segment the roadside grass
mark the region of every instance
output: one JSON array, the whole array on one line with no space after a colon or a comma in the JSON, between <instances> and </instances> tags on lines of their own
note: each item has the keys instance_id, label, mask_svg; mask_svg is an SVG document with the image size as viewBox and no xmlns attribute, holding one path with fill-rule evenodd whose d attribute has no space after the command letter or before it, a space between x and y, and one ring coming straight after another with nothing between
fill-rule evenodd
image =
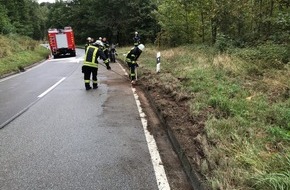
<instances>
[{"instance_id":1,"label":"roadside grass","mask_svg":"<svg viewBox=\"0 0 290 190\"><path fill-rule=\"evenodd\" d=\"M201 170L212 188L227 190L239 189L248 190L252 189L267 190L285 190L290 189L290 64L286 54L288 48L266 45L253 49L235 49L224 54L216 53L215 49L207 47L185 46L172 49L158 50L152 46L148 46L145 51L140 57L140 67L139 71L142 76L142 67L155 71L157 50L161 52L161 71L158 80L165 82L169 79L169 75L179 79L181 86L176 85L178 91L185 92L190 95L190 112L193 117L204 117L205 129L210 148L206 156L209 165L208 169ZM130 50L127 48L119 48L118 50L123 52Z\"/></svg>"},{"instance_id":2,"label":"roadside grass","mask_svg":"<svg viewBox=\"0 0 290 190\"><path fill-rule=\"evenodd\" d=\"M16 35L12 35L4 36L0 35L0 47L1 45L0 54L0 78L1 78L7 74L14 72L19 72L24 71L25 67L29 66L46 58L46 57L49 53L48 50L40 46L40 42L29 39L31 38Z\"/></svg>"}]
</instances>

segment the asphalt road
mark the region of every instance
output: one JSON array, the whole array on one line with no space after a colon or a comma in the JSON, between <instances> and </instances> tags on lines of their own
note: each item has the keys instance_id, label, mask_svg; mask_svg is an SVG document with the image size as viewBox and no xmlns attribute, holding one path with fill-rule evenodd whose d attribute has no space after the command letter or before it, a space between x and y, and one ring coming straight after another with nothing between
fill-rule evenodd
<instances>
[{"instance_id":1,"label":"asphalt road","mask_svg":"<svg viewBox=\"0 0 290 190\"><path fill-rule=\"evenodd\" d=\"M46 61L29 70L17 75L0 80L0 124L2 128L0 132L0 190L31 189L138 189L170 189L162 172L162 167L157 169L154 162L157 158L152 158L152 149L147 145L148 140L144 131L144 122L140 116L135 97L130 84L123 75L124 72L118 63L111 64L112 71L108 71L103 67L99 65L99 89L86 91L84 87L83 77L81 70L83 50L77 50L77 58L68 58ZM158 179L163 175L163 180Z\"/></svg>"}]
</instances>

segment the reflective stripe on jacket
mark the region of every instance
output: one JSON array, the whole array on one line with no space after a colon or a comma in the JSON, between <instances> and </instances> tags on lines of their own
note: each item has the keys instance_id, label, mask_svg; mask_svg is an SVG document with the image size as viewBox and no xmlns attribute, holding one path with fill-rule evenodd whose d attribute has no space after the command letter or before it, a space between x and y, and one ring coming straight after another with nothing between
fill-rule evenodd
<instances>
[{"instance_id":1,"label":"reflective stripe on jacket","mask_svg":"<svg viewBox=\"0 0 290 190\"><path fill-rule=\"evenodd\" d=\"M87 48L87 50L85 56L84 64L83 65L92 67L97 68L98 68L98 64L97 55L96 57L98 50L98 48L94 46L90 46L90 44Z\"/></svg>"}]
</instances>

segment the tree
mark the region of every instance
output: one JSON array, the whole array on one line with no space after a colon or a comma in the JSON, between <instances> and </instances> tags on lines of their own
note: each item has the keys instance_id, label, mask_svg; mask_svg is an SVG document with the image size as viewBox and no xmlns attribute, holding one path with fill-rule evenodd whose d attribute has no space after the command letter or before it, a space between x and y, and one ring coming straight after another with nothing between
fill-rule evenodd
<instances>
[{"instance_id":1,"label":"tree","mask_svg":"<svg viewBox=\"0 0 290 190\"><path fill-rule=\"evenodd\" d=\"M35 39L39 39L43 38L43 27L45 20L47 16L42 14L40 5L33 0L0 0L0 16L1 16L0 20L1 33L7 34L10 33L16 33L34 38Z\"/></svg>"},{"instance_id":2,"label":"tree","mask_svg":"<svg viewBox=\"0 0 290 190\"><path fill-rule=\"evenodd\" d=\"M14 30L15 30L11 23L11 22L7 14L8 11L6 9L1 3L0 5L0 34L6 34L10 33Z\"/></svg>"},{"instance_id":3,"label":"tree","mask_svg":"<svg viewBox=\"0 0 290 190\"><path fill-rule=\"evenodd\" d=\"M105 1L97 0L99 1L91 0L73 0L68 2L62 1L57 1L50 9L48 25L52 27L61 28L67 25L73 26L77 41L82 43L89 36L97 39L99 36L106 37L115 43L119 43L124 45L128 44L132 44L131 39L136 29L142 34L142 39L147 42L153 42L156 33L155 31L156 21L151 15L151 11L155 8L153 3L149 0L140 0L136 1L132 0L111 0Z\"/></svg>"}]
</instances>

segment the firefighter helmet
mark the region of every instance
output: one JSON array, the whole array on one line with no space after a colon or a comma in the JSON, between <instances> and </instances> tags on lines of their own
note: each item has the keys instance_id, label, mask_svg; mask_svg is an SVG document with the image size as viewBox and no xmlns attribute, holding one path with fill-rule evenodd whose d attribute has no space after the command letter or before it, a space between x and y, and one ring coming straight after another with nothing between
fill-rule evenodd
<instances>
[{"instance_id":1,"label":"firefighter helmet","mask_svg":"<svg viewBox=\"0 0 290 190\"><path fill-rule=\"evenodd\" d=\"M102 47L103 46L103 42L99 40L95 40L97 41L93 44L99 47L101 46Z\"/></svg>"},{"instance_id":2,"label":"firefighter helmet","mask_svg":"<svg viewBox=\"0 0 290 190\"><path fill-rule=\"evenodd\" d=\"M144 51L145 47L143 44L139 44L138 46L138 50L139 49L142 51Z\"/></svg>"},{"instance_id":3,"label":"firefighter helmet","mask_svg":"<svg viewBox=\"0 0 290 190\"><path fill-rule=\"evenodd\" d=\"M135 34L136 35L139 33L136 31Z\"/></svg>"}]
</instances>

